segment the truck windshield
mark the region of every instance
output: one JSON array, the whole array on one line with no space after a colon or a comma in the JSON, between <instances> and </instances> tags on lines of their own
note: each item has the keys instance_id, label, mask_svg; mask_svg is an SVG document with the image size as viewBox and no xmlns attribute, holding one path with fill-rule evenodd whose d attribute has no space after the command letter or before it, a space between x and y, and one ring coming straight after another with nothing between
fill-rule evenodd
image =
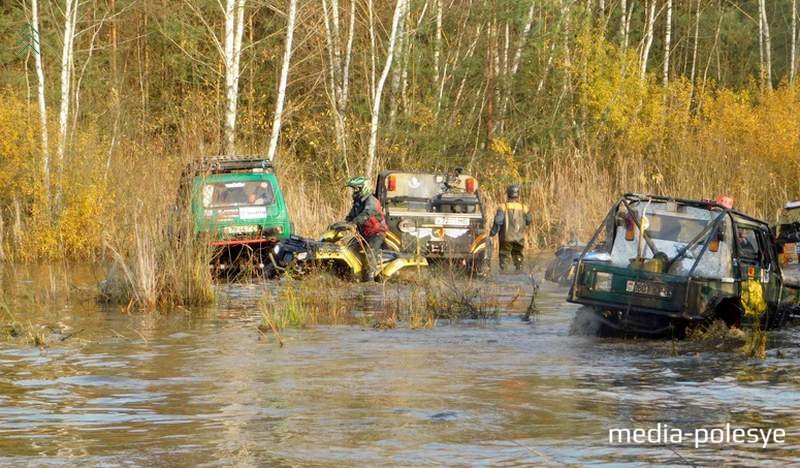
<instances>
[{"instance_id":1,"label":"truck windshield","mask_svg":"<svg viewBox=\"0 0 800 468\"><path fill-rule=\"evenodd\" d=\"M393 188L386 193L387 208L408 211L452 213L475 213L479 211L479 201L475 194L467 192L465 182L470 176L462 175L457 177L440 174L408 173L391 173Z\"/></svg>"},{"instance_id":2,"label":"truck windshield","mask_svg":"<svg viewBox=\"0 0 800 468\"><path fill-rule=\"evenodd\" d=\"M201 193L202 195L202 203L204 208L216 208L238 206L265 206L274 203L274 193L271 184L266 181L233 181L231 182L216 182L203 184Z\"/></svg>"}]
</instances>

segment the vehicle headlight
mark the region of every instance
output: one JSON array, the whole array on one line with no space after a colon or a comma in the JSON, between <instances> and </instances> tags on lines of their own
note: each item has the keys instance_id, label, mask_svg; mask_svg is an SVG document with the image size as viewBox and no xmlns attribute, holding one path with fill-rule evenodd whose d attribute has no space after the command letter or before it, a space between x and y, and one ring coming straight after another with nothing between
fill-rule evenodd
<instances>
[{"instance_id":1,"label":"vehicle headlight","mask_svg":"<svg viewBox=\"0 0 800 468\"><path fill-rule=\"evenodd\" d=\"M280 244L276 244L273 248L272 251L275 255L279 254L280 250Z\"/></svg>"},{"instance_id":2,"label":"vehicle headlight","mask_svg":"<svg viewBox=\"0 0 800 468\"><path fill-rule=\"evenodd\" d=\"M603 291L607 292L611 291L613 275L609 273L598 272L595 274L595 278L593 288L596 291Z\"/></svg>"},{"instance_id":3,"label":"vehicle headlight","mask_svg":"<svg viewBox=\"0 0 800 468\"><path fill-rule=\"evenodd\" d=\"M398 229L402 232L406 233L410 233L415 230L415 225L413 221L409 219L404 219L398 223Z\"/></svg>"},{"instance_id":4,"label":"vehicle headlight","mask_svg":"<svg viewBox=\"0 0 800 468\"><path fill-rule=\"evenodd\" d=\"M296 257L299 260L304 260L308 257L308 253L306 252L301 252L297 254Z\"/></svg>"}]
</instances>

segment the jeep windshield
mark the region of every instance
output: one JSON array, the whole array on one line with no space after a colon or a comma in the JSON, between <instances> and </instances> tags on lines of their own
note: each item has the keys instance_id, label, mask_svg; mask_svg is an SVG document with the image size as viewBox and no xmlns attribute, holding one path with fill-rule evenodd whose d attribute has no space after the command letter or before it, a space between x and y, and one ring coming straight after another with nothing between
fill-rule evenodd
<instances>
[{"instance_id":1,"label":"jeep windshield","mask_svg":"<svg viewBox=\"0 0 800 468\"><path fill-rule=\"evenodd\" d=\"M275 200L274 192L270 183L266 181L229 181L227 182L211 182L203 184L201 191L202 195L202 204L204 208L220 208L246 206L262 206L271 205Z\"/></svg>"},{"instance_id":2,"label":"jeep windshield","mask_svg":"<svg viewBox=\"0 0 800 468\"><path fill-rule=\"evenodd\" d=\"M429 174L391 173L387 178L387 208L404 211L451 213L480 213L480 200L474 192L475 188L475 179L469 176L448 176L440 174ZM467 180L471 180L468 185Z\"/></svg>"},{"instance_id":3,"label":"jeep windshield","mask_svg":"<svg viewBox=\"0 0 800 468\"><path fill-rule=\"evenodd\" d=\"M666 260L669 274L686 275L693 271L696 275L715 278L731 275L732 267L731 261L732 247L730 243L733 238L731 224L728 216L721 216L724 212L673 202L643 200L622 200L607 218L591 249L592 258L610 262L613 266L628 267L635 258L653 259L658 255ZM643 222L645 226L643 239L639 233Z\"/></svg>"}]
</instances>

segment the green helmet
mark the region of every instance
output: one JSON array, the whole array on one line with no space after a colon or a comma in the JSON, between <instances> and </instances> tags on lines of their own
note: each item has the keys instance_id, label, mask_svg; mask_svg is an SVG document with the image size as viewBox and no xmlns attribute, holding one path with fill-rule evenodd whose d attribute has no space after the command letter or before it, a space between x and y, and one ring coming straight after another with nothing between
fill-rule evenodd
<instances>
[{"instance_id":1,"label":"green helmet","mask_svg":"<svg viewBox=\"0 0 800 468\"><path fill-rule=\"evenodd\" d=\"M368 178L364 176L356 176L349 179L346 184L346 187L353 188L364 188L368 182Z\"/></svg>"}]
</instances>

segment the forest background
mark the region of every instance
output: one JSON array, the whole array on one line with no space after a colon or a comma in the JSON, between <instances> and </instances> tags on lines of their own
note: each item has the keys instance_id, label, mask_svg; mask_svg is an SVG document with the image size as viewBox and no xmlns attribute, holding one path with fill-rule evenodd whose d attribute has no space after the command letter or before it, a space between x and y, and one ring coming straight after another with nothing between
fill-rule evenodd
<instances>
[{"instance_id":1,"label":"forest background","mask_svg":"<svg viewBox=\"0 0 800 468\"><path fill-rule=\"evenodd\" d=\"M729 193L741 210L772 221L785 200L800 197L800 106L798 0L7 0L0 4L0 27L4 35L0 66L0 260L23 261L50 259L106 259L136 243L139 224L166 224L182 167L191 159L210 154L265 154L274 159L298 232L315 237L324 225L343 216L349 199L343 185L348 176L391 168L431 171L462 167L479 178L483 192L493 203L501 199L506 184L520 182L535 219L532 247L550 247L573 238L585 239L618 194L632 190L701 199Z\"/></svg>"}]
</instances>

